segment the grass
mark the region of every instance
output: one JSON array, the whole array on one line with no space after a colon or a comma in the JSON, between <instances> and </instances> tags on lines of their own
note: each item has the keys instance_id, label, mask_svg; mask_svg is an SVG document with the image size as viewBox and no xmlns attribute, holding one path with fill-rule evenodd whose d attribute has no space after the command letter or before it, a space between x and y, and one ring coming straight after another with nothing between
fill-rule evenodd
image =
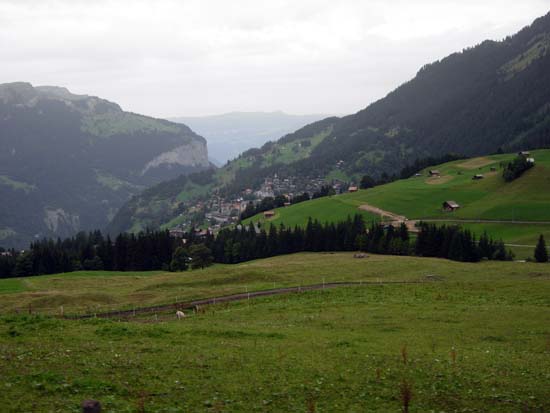
<instances>
[{"instance_id":1,"label":"grass","mask_svg":"<svg viewBox=\"0 0 550 413\"><path fill-rule=\"evenodd\" d=\"M306 226L308 218L317 219L321 222L335 222L344 220L349 216L353 217L356 214L360 214L368 221L377 220L378 217L366 211L361 211L353 204L348 202L347 199L341 196L326 197L319 198L306 202L299 203L288 207L275 209L276 215L272 218L267 219L261 214L255 216L243 221L246 226L252 221L259 222L265 225L275 224L279 226L282 222L286 226Z\"/></svg>"},{"instance_id":2,"label":"grass","mask_svg":"<svg viewBox=\"0 0 550 413\"><path fill-rule=\"evenodd\" d=\"M0 295L3 294L17 293L22 292L26 290L26 288L23 282L23 280L19 279L3 279L5 280L0 280Z\"/></svg>"},{"instance_id":3,"label":"grass","mask_svg":"<svg viewBox=\"0 0 550 413\"><path fill-rule=\"evenodd\" d=\"M269 166L275 164L288 164L304 158L308 157L315 147L319 145L319 144L332 133L332 126L310 138L297 140L282 144L277 145L266 154L263 157L263 166ZM309 141L309 146L304 146L303 141Z\"/></svg>"},{"instance_id":4,"label":"grass","mask_svg":"<svg viewBox=\"0 0 550 413\"><path fill-rule=\"evenodd\" d=\"M2 240L8 238L17 234L15 231L10 228L0 228L0 240Z\"/></svg>"},{"instance_id":5,"label":"grass","mask_svg":"<svg viewBox=\"0 0 550 413\"><path fill-rule=\"evenodd\" d=\"M490 280L495 277L513 279L523 273L535 278L547 271L550 267L527 263L485 262L478 264L462 263L436 259L371 255L368 259L354 259L352 253L300 253L233 265L216 265L208 269L177 273L152 272L148 273L86 272L30 277L18 280L24 285L25 291L1 295L0 313L13 314L17 308L26 312L30 306L34 313L47 314L59 314L62 305L65 314L98 312L116 309L130 309L134 307L171 303L256 290L340 281L406 281L425 280L426 275L435 274L450 278L458 277L462 280ZM9 287L3 287L14 280L0 280L0 292Z\"/></svg>"},{"instance_id":6,"label":"grass","mask_svg":"<svg viewBox=\"0 0 550 413\"><path fill-rule=\"evenodd\" d=\"M368 221L374 217L358 209L362 204L369 204L411 219L475 220L540 221L548 222L548 225L524 224L462 224L474 231L479 236L485 229L493 238L501 239L510 244L532 245L541 233L550 235L549 231L550 225L550 192L541 190L550 184L550 150L532 151L537 164L520 178L508 184L501 178L502 170L499 163L510 161L515 155L511 154L497 155L456 161L426 169L421 176L395 182L370 189L311 201L275 210L276 215L271 221L276 224L304 225L309 216L325 221L337 221L360 211ZM441 207L445 200L454 200L462 206L458 211L452 213L444 212ZM441 178L428 178L427 169L438 169L441 173ZM266 222L265 217L261 214L248 219L257 222ZM528 248L515 247L522 257L526 256ZM472 180L473 174L483 174L485 179L477 181Z\"/></svg>"},{"instance_id":7,"label":"grass","mask_svg":"<svg viewBox=\"0 0 550 413\"><path fill-rule=\"evenodd\" d=\"M180 132L180 128L175 124L161 121L143 116L130 113L116 112L108 112L108 113L86 116L83 118L81 130L95 136L105 138L123 134L132 134L138 132L159 132L176 133Z\"/></svg>"},{"instance_id":8,"label":"grass","mask_svg":"<svg viewBox=\"0 0 550 413\"><path fill-rule=\"evenodd\" d=\"M97 182L106 187L114 191L118 191L122 189L133 191L142 190L145 188L143 186L137 185L131 183L120 179L112 175L102 171L96 170L96 178Z\"/></svg>"},{"instance_id":9,"label":"grass","mask_svg":"<svg viewBox=\"0 0 550 413\"><path fill-rule=\"evenodd\" d=\"M15 180L5 175L0 175L0 185L10 186L9 187L14 190L21 190L25 192L27 194L37 189L35 185L33 184L29 184L25 182Z\"/></svg>"},{"instance_id":10,"label":"grass","mask_svg":"<svg viewBox=\"0 0 550 413\"><path fill-rule=\"evenodd\" d=\"M131 323L96 319L73 321L37 316L0 316L0 403L5 411L50 411L79 412L79 403L86 398L100 399L106 412L152 411L157 412L201 411L208 412L375 412L402 411L405 402L410 412L447 411L492 412L547 411L550 407L546 385L550 379L550 265L510 263L461 264L441 260L375 256L355 261L350 254L300 254L280 259L270 259L242 265L174 275L170 282L163 274L142 276L147 279L197 287L201 281L211 295L239 280L247 284L270 282L296 284L305 273L354 279L415 279L429 272L441 275L444 281L423 284L373 285L293 294L208 307L205 312L178 322L172 313ZM85 286L89 294L112 289L111 279L102 274L96 287ZM70 280L86 284L90 280L82 274ZM139 289L143 280L124 277L129 282Z\"/></svg>"}]
</instances>

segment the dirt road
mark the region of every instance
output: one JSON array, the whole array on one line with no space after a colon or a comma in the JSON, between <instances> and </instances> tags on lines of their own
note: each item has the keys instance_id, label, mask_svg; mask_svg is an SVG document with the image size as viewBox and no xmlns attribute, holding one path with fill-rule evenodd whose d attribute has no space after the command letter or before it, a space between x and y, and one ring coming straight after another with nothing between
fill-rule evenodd
<instances>
[{"instance_id":1,"label":"dirt road","mask_svg":"<svg viewBox=\"0 0 550 413\"><path fill-rule=\"evenodd\" d=\"M417 284L438 281L440 280L427 276L426 280L412 281L392 281L378 282L374 281L362 282L336 282L302 286L286 287L256 291L202 299L186 302L138 308L131 310L114 311L101 313L96 313L77 316L67 316L64 318L71 319L106 318L112 318L127 319L141 315L153 314L171 311L182 310L192 310L198 307L236 301L247 300L252 298L310 291L350 286L371 285L406 284Z\"/></svg>"},{"instance_id":2,"label":"dirt road","mask_svg":"<svg viewBox=\"0 0 550 413\"><path fill-rule=\"evenodd\" d=\"M420 232L416 226L417 221L411 221L407 219L407 217L388 211L382 209L368 204L364 204L360 206L359 205L359 209L381 216L383 218L387 218L390 223L394 226L398 226L402 223L405 223L409 232Z\"/></svg>"}]
</instances>

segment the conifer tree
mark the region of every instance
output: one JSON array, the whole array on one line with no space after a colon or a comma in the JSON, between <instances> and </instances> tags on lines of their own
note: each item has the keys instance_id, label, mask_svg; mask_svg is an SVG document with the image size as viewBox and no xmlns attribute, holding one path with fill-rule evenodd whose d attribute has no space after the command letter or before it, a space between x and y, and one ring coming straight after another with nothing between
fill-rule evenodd
<instances>
[{"instance_id":1,"label":"conifer tree","mask_svg":"<svg viewBox=\"0 0 550 413\"><path fill-rule=\"evenodd\" d=\"M535 257L536 261L540 263L544 263L548 262L549 259L545 241L544 236L541 234L538 241L535 251Z\"/></svg>"}]
</instances>

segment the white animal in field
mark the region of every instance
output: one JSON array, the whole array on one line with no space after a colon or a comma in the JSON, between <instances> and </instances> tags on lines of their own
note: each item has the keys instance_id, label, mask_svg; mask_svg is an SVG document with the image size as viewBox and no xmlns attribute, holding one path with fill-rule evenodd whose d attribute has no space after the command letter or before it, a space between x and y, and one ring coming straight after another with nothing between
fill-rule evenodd
<instances>
[{"instance_id":1,"label":"white animal in field","mask_svg":"<svg viewBox=\"0 0 550 413\"><path fill-rule=\"evenodd\" d=\"M184 312L178 310L176 313L176 316L178 320L179 320L186 317Z\"/></svg>"}]
</instances>

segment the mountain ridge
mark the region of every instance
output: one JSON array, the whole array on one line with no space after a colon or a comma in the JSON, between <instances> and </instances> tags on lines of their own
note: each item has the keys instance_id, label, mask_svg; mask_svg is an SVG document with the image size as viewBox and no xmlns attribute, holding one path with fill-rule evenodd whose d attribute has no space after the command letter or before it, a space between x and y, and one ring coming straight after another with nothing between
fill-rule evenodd
<instances>
[{"instance_id":1,"label":"mountain ridge","mask_svg":"<svg viewBox=\"0 0 550 413\"><path fill-rule=\"evenodd\" d=\"M312 179L324 178L329 182L335 178L347 182L358 182L362 175L377 177L395 174L418 159L455 153L471 157L493 153L550 146L550 12L513 35L499 41L485 41L422 67L415 77L357 113L339 118L327 118L308 125L273 142L245 151L214 174L208 184L210 189L226 197L237 197L249 188L257 189L263 181L277 174L280 179L298 177ZM166 206L165 210L184 215L188 205L181 204L181 199L188 199L191 193L185 187L190 183L174 180L172 193L179 192L177 197L163 198L161 190L156 198L151 188L145 198L131 200L114 220L112 227L123 231L130 227L116 223L142 221L147 224L159 221L148 204L151 199ZM168 213L161 221L175 223ZM140 210L151 213L136 214L138 204ZM171 184L163 183L163 188Z\"/></svg>"},{"instance_id":2,"label":"mountain ridge","mask_svg":"<svg viewBox=\"0 0 550 413\"><path fill-rule=\"evenodd\" d=\"M282 111L262 112L250 112L235 111L216 115L202 116L174 117L167 119L177 123L182 122L200 134L208 139L211 157L223 164L237 156L245 150L254 147L261 146L268 141L290 133L310 123L327 117L328 115L318 114L292 115Z\"/></svg>"},{"instance_id":3,"label":"mountain ridge","mask_svg":"<svg viewBox=\"0 0 550 413\"><path fill-rule=\"evenodd\" d=\"M146 187L180 175L210 168L206 140L184 125L123 111L118 104L93 96L72 94L65 88L50 86L34 87L26 81L0 85L0 196L3 201L0 206L0 246L25 248L31 240L43 237L71 236L77 231L104 227L116 212L130 197Z\"/></svg>"}]
</instances>

